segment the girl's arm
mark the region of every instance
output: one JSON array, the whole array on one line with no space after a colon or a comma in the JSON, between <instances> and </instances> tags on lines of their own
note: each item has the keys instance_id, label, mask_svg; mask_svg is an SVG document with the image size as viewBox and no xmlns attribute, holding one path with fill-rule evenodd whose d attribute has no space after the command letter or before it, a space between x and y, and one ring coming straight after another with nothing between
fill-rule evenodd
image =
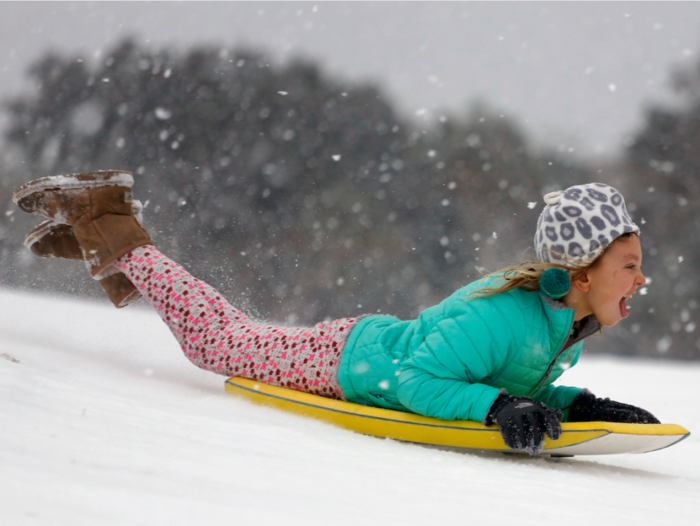
<instances>
[{"instance_id":1,"label":"girl's arm","mask_svg":"<svg viewBox=\"0 0 700 526\"><path fill-rule=\"evenodd\" d=\"M471 420L482 422L499 393L500 389L479 382L499 369L505 360L511 337L509 329L491 332L487 323L475 323L474 312L443 320L434 327L425 340L403 363L398 381L397 395L400 403L415 413L448 420Z\"/></svg>"}]
</instances>

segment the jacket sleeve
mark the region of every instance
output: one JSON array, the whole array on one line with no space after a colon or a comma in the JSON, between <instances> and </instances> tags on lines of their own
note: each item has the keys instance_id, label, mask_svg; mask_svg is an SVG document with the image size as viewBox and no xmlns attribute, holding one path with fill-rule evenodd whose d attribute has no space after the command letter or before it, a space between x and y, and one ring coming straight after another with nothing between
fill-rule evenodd
<instances>
[{"instance_id":1,"label":"jacket sleeve","mask_svg":"<svg viewBox=\"0 0 700 526\"><path fill-rule=\"evenodd\" d=\"M567 421L568 413L568 409L576 395L582 390L582 388L565 386L557 386L549 385L534 399L550 407L562 409L564 416L564 421Z\"/></svg>"},{"instance_id":2,"label":"jacket sleeve","mask_svg":"<svg viewBox=\"0 0 700 526\"><path fill-rule=\"evenodd\" d=\"M421 345L411 352L402 365L398 381L397 395L400 403L415 413L447 420L470 420L482 422L500 389L479 382L499 370L505 361L508 350L512 343L512 336L507 325L499 330L493 330L493 324L486 323L487 318L493 321L493 313L480 312L480 308L464 309L459 315L441 320L430 332Z\"/></svg>"}]
</instances>

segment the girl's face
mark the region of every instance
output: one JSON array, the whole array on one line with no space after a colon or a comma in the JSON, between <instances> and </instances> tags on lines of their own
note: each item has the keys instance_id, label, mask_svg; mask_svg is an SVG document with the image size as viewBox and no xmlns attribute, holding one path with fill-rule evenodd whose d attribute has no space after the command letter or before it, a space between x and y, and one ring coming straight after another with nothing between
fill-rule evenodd
<instances>
[{"instance_id":1,"label":"girl's face","mask_svg":"<svg viewBox=\"0 0 700 526\"><path fill-rule=\"evenodd\" d=\"M641 271L642 255L640 242L636 234L626 239L618 239L614 241L595 265L587 271L583 278L574 282L574 286L581 292L577 307L574 307L578 315L586 312L594 314L600 323L605 326L612 326L629 315L628 298L636 292L637 288L645 284L646 280Z\"/></svg>"}]
</instances>

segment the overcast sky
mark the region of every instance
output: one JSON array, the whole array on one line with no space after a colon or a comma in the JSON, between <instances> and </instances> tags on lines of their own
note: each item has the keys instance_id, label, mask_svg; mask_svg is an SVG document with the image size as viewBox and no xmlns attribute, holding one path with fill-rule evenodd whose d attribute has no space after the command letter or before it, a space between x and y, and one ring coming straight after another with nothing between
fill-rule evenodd
<instances>
[{"instance_id":1,"label":"overcast sky","mask_svg":"<svg viewBox=\"0 0 700 526\"><path fill-rule=\"evenodd\" d=\"M484 99L504 113L514 116L532 139L554 145L572 146L582 153L615 154L623 141L642 121L645 103L670 100L669 75L671 67L700 61L700 3L696 2L514 2L385 3L365 2L48 2L0 2L0 98L27 89L26 66L48 49L91 55L108 48L127 33L155 46L170 44L183 49L204 42L225 46L244 44L267 50L276 61L299 55L317 59L328 72L353 80L375 79L403 113L419 118L437 118L445 109L452 113L465 112L476 98Z\"/></svg>"}]
</instances>

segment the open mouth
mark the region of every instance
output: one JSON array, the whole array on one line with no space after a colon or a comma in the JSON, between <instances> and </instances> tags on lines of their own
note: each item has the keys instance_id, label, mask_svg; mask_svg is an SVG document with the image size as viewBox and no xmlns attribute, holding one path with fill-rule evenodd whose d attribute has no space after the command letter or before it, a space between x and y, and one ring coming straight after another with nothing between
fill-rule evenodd
<instances>
[{"instance_id":1,"label":"open mouth","mask_svg":"<svg viewBox=\"0 0 700 526\"><path fill-rule=\"evenodd\" d=\"M621 316L624 318L628 317L630 309L628 305L627 304L627 300L632 297L632 293L627 295L623 296L619 303Z\"/></svg>"}]
</instances>

